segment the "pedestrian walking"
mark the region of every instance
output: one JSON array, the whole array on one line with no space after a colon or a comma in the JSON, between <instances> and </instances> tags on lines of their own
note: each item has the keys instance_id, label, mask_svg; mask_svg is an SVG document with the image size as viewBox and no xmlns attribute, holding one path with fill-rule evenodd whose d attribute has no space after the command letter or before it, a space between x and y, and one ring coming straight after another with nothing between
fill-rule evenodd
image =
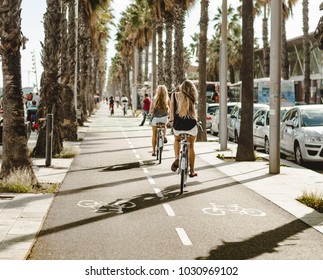
<instances>
[{"instance_id":1,"label":"pedestrian walking","mask_svg":"<svg viewBox=\"0 0 323 280\"><path fill-rule=\"evenodd\" d=\"M143 105L143 110L142 115L143 113L143 119L140 125L141 126L143 126L146 120L147 116L149 113L150 108L151 104L151 102L150 98L149 98L147 93L144 94Z\"/></svg>"}]
</instances>

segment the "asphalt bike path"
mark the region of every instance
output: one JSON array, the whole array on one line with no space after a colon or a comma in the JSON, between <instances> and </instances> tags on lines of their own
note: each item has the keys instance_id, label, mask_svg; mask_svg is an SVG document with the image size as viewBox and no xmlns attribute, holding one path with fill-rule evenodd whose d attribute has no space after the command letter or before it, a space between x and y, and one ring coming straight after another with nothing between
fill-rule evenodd
<instances>
[{"instance_id":1,"label":"asphalt bike path","mask_svg":"<svg viewBox=\"0 0 323 280\"><path fill-rule=\"evenodd\" d=\"M122 111L117 109L114 116L110 116L106 105L102 106L92 118L90 125L81 146L81 152L74 160L59 192L56 196L30 255L28 259L323 259L323 235L261 196L247 188L202 159L205 154L212 153L212 143L196 143L196 170L198 177L188 179L188 183L183 195L179 195L180 176L170 170L173 159L173 136L168 132L168 143L164 148L162 164L158 164L155 158L151 156L151 126L139 127L141 119L122 115Z\"/></svg>"}]
</instances>

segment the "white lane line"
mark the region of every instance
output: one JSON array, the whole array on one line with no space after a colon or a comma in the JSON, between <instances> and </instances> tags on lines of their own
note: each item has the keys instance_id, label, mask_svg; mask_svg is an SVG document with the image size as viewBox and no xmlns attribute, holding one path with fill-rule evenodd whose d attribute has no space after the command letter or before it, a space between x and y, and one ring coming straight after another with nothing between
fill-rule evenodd
<instances>
[{"instance_id":1,"label":"white lane line","mask_svg":"<svg viewBox=\"0 0 323 280\"><path fill-rule=\"evenodd\" d=\"M130 144L131 145L129 145L132 150L134 148L134 146Z\"/></svg>"},{"instance_id":2,"label":"white lane line","mask_svg":"<svg viewBox=\"0 0 323 280\"><path fill-rule=\"evenodd\" d=\"M134 149L132 150L135 155L136 153L138 152Z\"/></svg>"},{"instance_id":3,"label":"white lane line","mask_svg":"<svg viewBox=\"0 0 323 280\"><path fill-rule=\"evenodd\" d=\"M184 229L182 228L176 228L177 233L179 236L183 244L187 246L191 246L192 244L192 243L189 238Z\"/></svg>"},{"instance_id":4,"label":"white lane line","mask_svg":"<svg viewBox=\"0 0 323 280\"><path fill-rule=\"evenodd\" d=\"M168 216L173 217L175 216L175 214L173 210L169 204L163 204L163 206Z\"/></svg>"},{"instance_id":5,"label":"white lane line","mask_svg":"<svg viewBox=\"0 0 323 280\"><path fill-rule=\"evenodd\" d=\"M158 188L154 188L155 194L156 192L157 197L164 198L164 197L160 189Z\"/></svg>"},{"instance_id":6,"label":"white lane line","mask_svg":"<svg viewBox=\"0 0 323 280\"><path fill-rule=\"evenodd\" d=\"M139 165L142 165L144 164L143 160L139 160L137 161L141 164Z\"/></svg>"},{"instance_id":7,"label":"white lane line","mask_svg":"<svg viewBox=\"0 0 323 280\"><path fill-rule=\"evenodd\" d=\"M135 155L135 156L138 160L140 157L140 155L136 154Z\"/></svg>"},{"instance_id":8,"label":"white lane line","mask_svg":"<svg viewBox=\"0 0 323 280\"><path fill-rule=\"evenodd\" d=\"M152 177L148 176L147 177L147 178L150 184L155 185L153 184L157 184L156 183Z\"/></svg>"},{"instance_id":9,"label":"white lane line","mask_svg":"<svg viewBox=\"0 0 323 280\"><path fill-rule=\"evenodd\" d=\"M144 173L148 174L149 172L147 168L142 168Z\"/></svg>"}]
</instances>

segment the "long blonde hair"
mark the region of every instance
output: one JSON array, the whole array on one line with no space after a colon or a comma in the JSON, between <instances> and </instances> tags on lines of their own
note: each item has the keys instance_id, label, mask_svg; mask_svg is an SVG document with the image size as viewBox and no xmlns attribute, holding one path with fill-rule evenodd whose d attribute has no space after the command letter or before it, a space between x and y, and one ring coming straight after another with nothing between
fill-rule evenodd
<instances>
[{"instance_id":1,"label":"long blonde hair","mask_svg":"<svg viewBox=\"0 0 323 280\"><path fill-rule=\"evenodd\" d=\"M157 88L156 93L154 97L154 103L155 101L154 107L157 108L158 108L158 110L162 112L166 112L168 109L168 91L165 85L159 85Z\"/></svg>"},{"instance_id":2,"label":"long blonde hair","mask_svg":"<svg viewBox=\"0 0 323 280\"><path fill-rule=\"evenodd\" d=\"M185 80L181 85L179 89L179 91L176 96L177 98L177 114L182 118L191 118L195 119L197 118L195 109L195 105L197 101L197 90L194 84L189 80Z\"/></svg>"}]
</instances>

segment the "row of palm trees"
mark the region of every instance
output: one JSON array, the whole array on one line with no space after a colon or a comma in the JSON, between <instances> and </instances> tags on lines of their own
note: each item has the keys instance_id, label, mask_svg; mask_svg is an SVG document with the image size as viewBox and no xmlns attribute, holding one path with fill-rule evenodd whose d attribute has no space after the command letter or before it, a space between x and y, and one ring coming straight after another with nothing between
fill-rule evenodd
<instances>
[{"instance_id":1,"label":"row of palm trees","mask_svg":"<svg viewBox=\"0 0 323 280\"><path fill-rule=\"evenodd\" d=\"M53 141L52 155L59 154L63 148L63 140L77 141L77 111L81 112L79 122L81 123L93 112L94 106L93 95L98 91L102 91L105 83L106 61L106 43L108 36L108 24L113 18L110 7L110 0L47 0L47 9L44 15L44 26L45 38L42 44L42 64L44 69L41 79L41 100L36 117L42 121L36 145L32 153L34 157L45 157L46 137L46 114L53 114L54 118ZM21 78L21 57L20 50L22 43L25 39L21 32L21 0L0 0L0 32L1 40L0 51L2 60L3 82L3 151L1 171L1 177L5 177L17 169L24 168L28 170L31 178L35 179L27 146ZM77 94L77 109L74 99ZM77 14L78 21L74 20ZM78 26L77 31L75 26L76 22Z\"/></svg>"},{"instance_id":2,"label":"row of palm trees","mask_svg":"<svg viewBox=\"0 0 323 280\"><path fill-rule=\"evenodd\" d=\"M63 139L76 140L77 136L76 111L81 112L81 124L93 110L93 95L97 92L102 93L104 84L106 44L109 34L108 24L113 18L109 0L47 0L47 10L44 16L45 39L43 45L42 62L44 69L41 81L41 92L42 100L39 110L39 117L44 118L49 113L54 114L54 133L53 154L57 154L63 149ZM112 60L109 72L109 87L119 88L130 97L130 73L137 74L132 77L134 86L142 85L148 76L148 51L151 46L152 52L152 92L158 84L165 84L170 92L185 79L185 71L189 64L188 48L184 48L183 42L186 12L198 1L192 0L134 0L123 13L117 27L116 44L117 53ZM21 88L20 49L22 41L20 29L20 12L21 0L0 0L0 21L1 51L4 82L3 100L4 108L4 128L2 176L6 176L16 168L25 167L30 170L30 174L34 177L28 152L25 132ZM238 153L237 157L241 160L251 160L251 150L243 147L254 147L250 143L251 123L253 96L247 93L253 92L253 70L240 68L244 65L253 65L253 52L254 48L253 23L256 8L261 4L264 12L264 29L263 44L265 53L268 39L266 34L269 0L243 0L239 15L232 10L228 43L230 80L234 80L235 74L239 69L243 86L242 91L242 102L246 107L244 113L247 121L242 121L242 131L239 145L244 153ZM198 52L200 93L199 98L199 118L205 128L205 79L218 80L218 62L220 41L221 9L216 16L215 34L211 40L207 40L208 16L208 0L201 0L201 9L200 32L196 45ZM34 157L45 157L45 127L42 127L33 153ZM289 12L298 0L283 0L283 5ZM306 13L308 13L308 0L303 0L304 14L304 33L306 33ZM146 49L145 70L142 71L142 53ZM79 23L78 33L75 33L75 16L77 12ZM197 137L201 141L206 141L206 129ZM72 98L77 94L77 109ZM242 14L243 27L238 23ZM76 1L79 5L79 9L75 11ZM268 59L266 54L263 59Z\"/></svg>"}]
</instances>

